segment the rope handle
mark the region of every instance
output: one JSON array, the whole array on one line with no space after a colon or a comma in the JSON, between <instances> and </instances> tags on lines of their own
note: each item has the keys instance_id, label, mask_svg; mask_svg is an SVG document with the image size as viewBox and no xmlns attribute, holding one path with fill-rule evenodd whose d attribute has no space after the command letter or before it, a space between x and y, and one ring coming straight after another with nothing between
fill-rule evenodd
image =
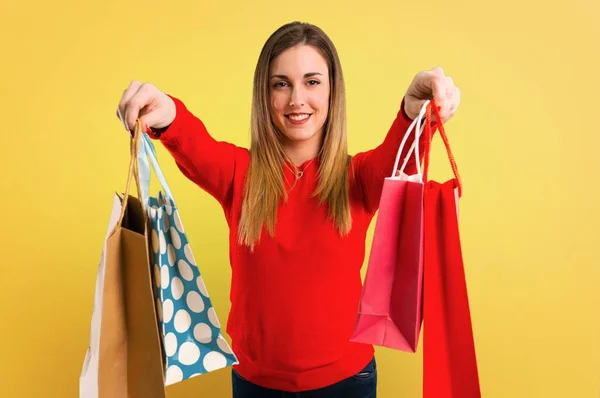
<instances>
[{"instance_id":1,"label":"rope handle","mask_svg":"<svg viewBox=\"0 0 600 398\"><path fill-rule=\"evenodd\" d=\"M463 189L462 181L459 174L455 159L451 150L449 142L439 112L438 107L433 99L428 105L425 115L426 119L425 128L425 136L424 171L423 178L424 182L428 182L428 176L430 153L432 137L431 116L431 112L433 111L436 118L436 123L445 146L448 157L455 177L458 185L458 193L461 198Z\"/></svg>"},{"instance_id":2,"label":"rope handle","mask_svg":"<svg viewBox=\"0 0 600 398\"><path fill-rule=\"evenodd\" d=\"M121 212L118 220L113 230L113 234L116 229L121 227L127 207L130 194L132 180L134 180L138 194L141 198L142 192L139 176L138 151L139 151L141 137L143 133L142 130L142 122L138 119L135 126L133 137L130 138L130 161L127 180L121 208ZM145 205L141 199L139 201L142 208L142 212L145 222L147 217Z\"/></svg>"}]
</instances>

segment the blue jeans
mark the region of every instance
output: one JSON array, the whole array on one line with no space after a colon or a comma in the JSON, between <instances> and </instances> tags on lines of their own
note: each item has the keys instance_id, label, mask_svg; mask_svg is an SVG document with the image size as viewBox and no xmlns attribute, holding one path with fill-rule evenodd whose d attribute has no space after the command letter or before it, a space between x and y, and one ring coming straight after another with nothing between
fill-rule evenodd
<instances>
[{"instance_id":1,"label":"blue jeans","mask_svg":"<svg viewBox=\"0 0 600 398\"><path fill-rule=\"evenodd\" d=\"M244 379L232 370L232 380L233 398L376 398L377 376L376 362L374 357L365 368L356 374L348 378L329 386L323 388L295 393L263 388Z\"/></svg>"}]
</instances>

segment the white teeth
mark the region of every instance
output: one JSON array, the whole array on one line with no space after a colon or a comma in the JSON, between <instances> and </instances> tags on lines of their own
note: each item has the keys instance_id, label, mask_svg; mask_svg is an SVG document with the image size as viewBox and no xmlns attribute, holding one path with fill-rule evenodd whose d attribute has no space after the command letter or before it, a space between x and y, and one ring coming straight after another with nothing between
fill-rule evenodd
<instances>
[{"instance_id":1,"label":"white teeth","mask_svg":"<svg viewBox=\"0 0 600 398\"><path fill-rule=\"evenodd\" d=\"M309 114L303 114L299 115L289 115L289 118L296 121L300 121L305 119L309 117Z\"/></svg>"}]
</instances>

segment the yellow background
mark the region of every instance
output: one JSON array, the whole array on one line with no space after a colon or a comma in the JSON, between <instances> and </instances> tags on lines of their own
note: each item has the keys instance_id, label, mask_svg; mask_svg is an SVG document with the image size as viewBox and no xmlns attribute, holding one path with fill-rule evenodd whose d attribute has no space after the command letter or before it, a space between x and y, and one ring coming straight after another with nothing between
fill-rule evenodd
<instances>
[{"instance_id":1,"label":"yellow background","mask_svg":"<svg viewBox=\"0 0 600 398\"><path fill-rule=\"evenodd\" d=\"M0 229L0 397L77 397L79 372L87 345L96 271L114 192L124 189L128 160L128 137L114 114L119 97L131 79L149 81L184 100L219 139L247 145L253 69L263 42L276 27L295 18L316 23L326 30L338 47L347 79L350 151L369 149L381 141L415 72L441 65L464 93L459 111L447 128L465 187L461 207L461 230L483 394L485 398L597 397L600 392L600 279L598 188L600 143L598 125L600 23L600 7L596 1L412 1L324 2L246 1L226 2L190 1L2 1L0 8L0 130L2 221ZM226 226L219 206L180 174L163 147L158 147L161 164L180 207L184 223L221 321L227 318L229 281ZM380 397L420 397L421 352L414 355L378 348ZM168 397L230 397L230 372L228 368L169 387ZM432 176L443 179L451 174L440 139L435 141Z\"/></svg>"}]
</instances>

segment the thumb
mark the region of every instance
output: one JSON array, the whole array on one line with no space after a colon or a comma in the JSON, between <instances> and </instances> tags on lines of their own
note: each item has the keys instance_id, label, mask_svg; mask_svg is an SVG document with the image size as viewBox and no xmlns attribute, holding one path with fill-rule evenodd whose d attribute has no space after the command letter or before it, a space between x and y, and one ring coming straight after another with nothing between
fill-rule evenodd
<instances>
[{"instance_id":1,"label":"thumb","mask_svg":"<svg viewBox=\"0 0 600 398\"><path fill-rule=\"evenodd\" d=\"M417 100L414 102L415 112L414 110L415 117L411 119L413 119L414 120L418 118L420 113L423 109L424 106L427 101L431 101L432 100L425 99L423 100ZM436 120L435 113L431 112L430 118L431 122L435 122ZM423 124L426 122L425 111L423 112L423 116L421 119L421 124Z\"/></svg>"},{"instance_id":2,"label":"thumb","mask_svg":"<svg viewBox=\"0 0 600 398\"><path fill-rule=\"evenodd\" d=\"M140 115L139 118L142 130L142 133L146 133L152 135L151 127L157 124L158 120L157 112L154 111L143 115ZM126 125L126 129L130 134L133 139L135 133L135 129L129 129ZM123 119L119 114L119 118L123 121Z\"/></svg>"},{"instance_id":3,"label":"thumb","mask_svg":"<svg viewBox=\"0 0 600 398\"><path fill-rule=\"evenodd\" d=\"M150 128L157 128L161 121L161 116L159 110L154 110L147 113L142 114L139 118L142 125L143 131L147 133L151 133Z\"/></svg>"},{"instance_id":4,"label":"thumb","mask_svg":"<svg viewBox=\"0 0 600 398\"><path fill-rule=\"evenodd\" d=\"M174 100L164 93L160 93L153 101L149 103L143 108L141 110L139 118L145 130L151 129L164 129L170 125L174 120L177 112Z\"/></svg>"},{"instance_id":5,"label":"thumb","mask_svg":"<svg viewBox=\"0 0 600 398\"><path fill-rule=\"evenodd\" d=\"M439 109L445 105L446 95L446 88L445 79L437 75L433 74L431 76L430 84L431 92L431 96L433 100L436 104Z\"/></svg>"}]
</instances>

